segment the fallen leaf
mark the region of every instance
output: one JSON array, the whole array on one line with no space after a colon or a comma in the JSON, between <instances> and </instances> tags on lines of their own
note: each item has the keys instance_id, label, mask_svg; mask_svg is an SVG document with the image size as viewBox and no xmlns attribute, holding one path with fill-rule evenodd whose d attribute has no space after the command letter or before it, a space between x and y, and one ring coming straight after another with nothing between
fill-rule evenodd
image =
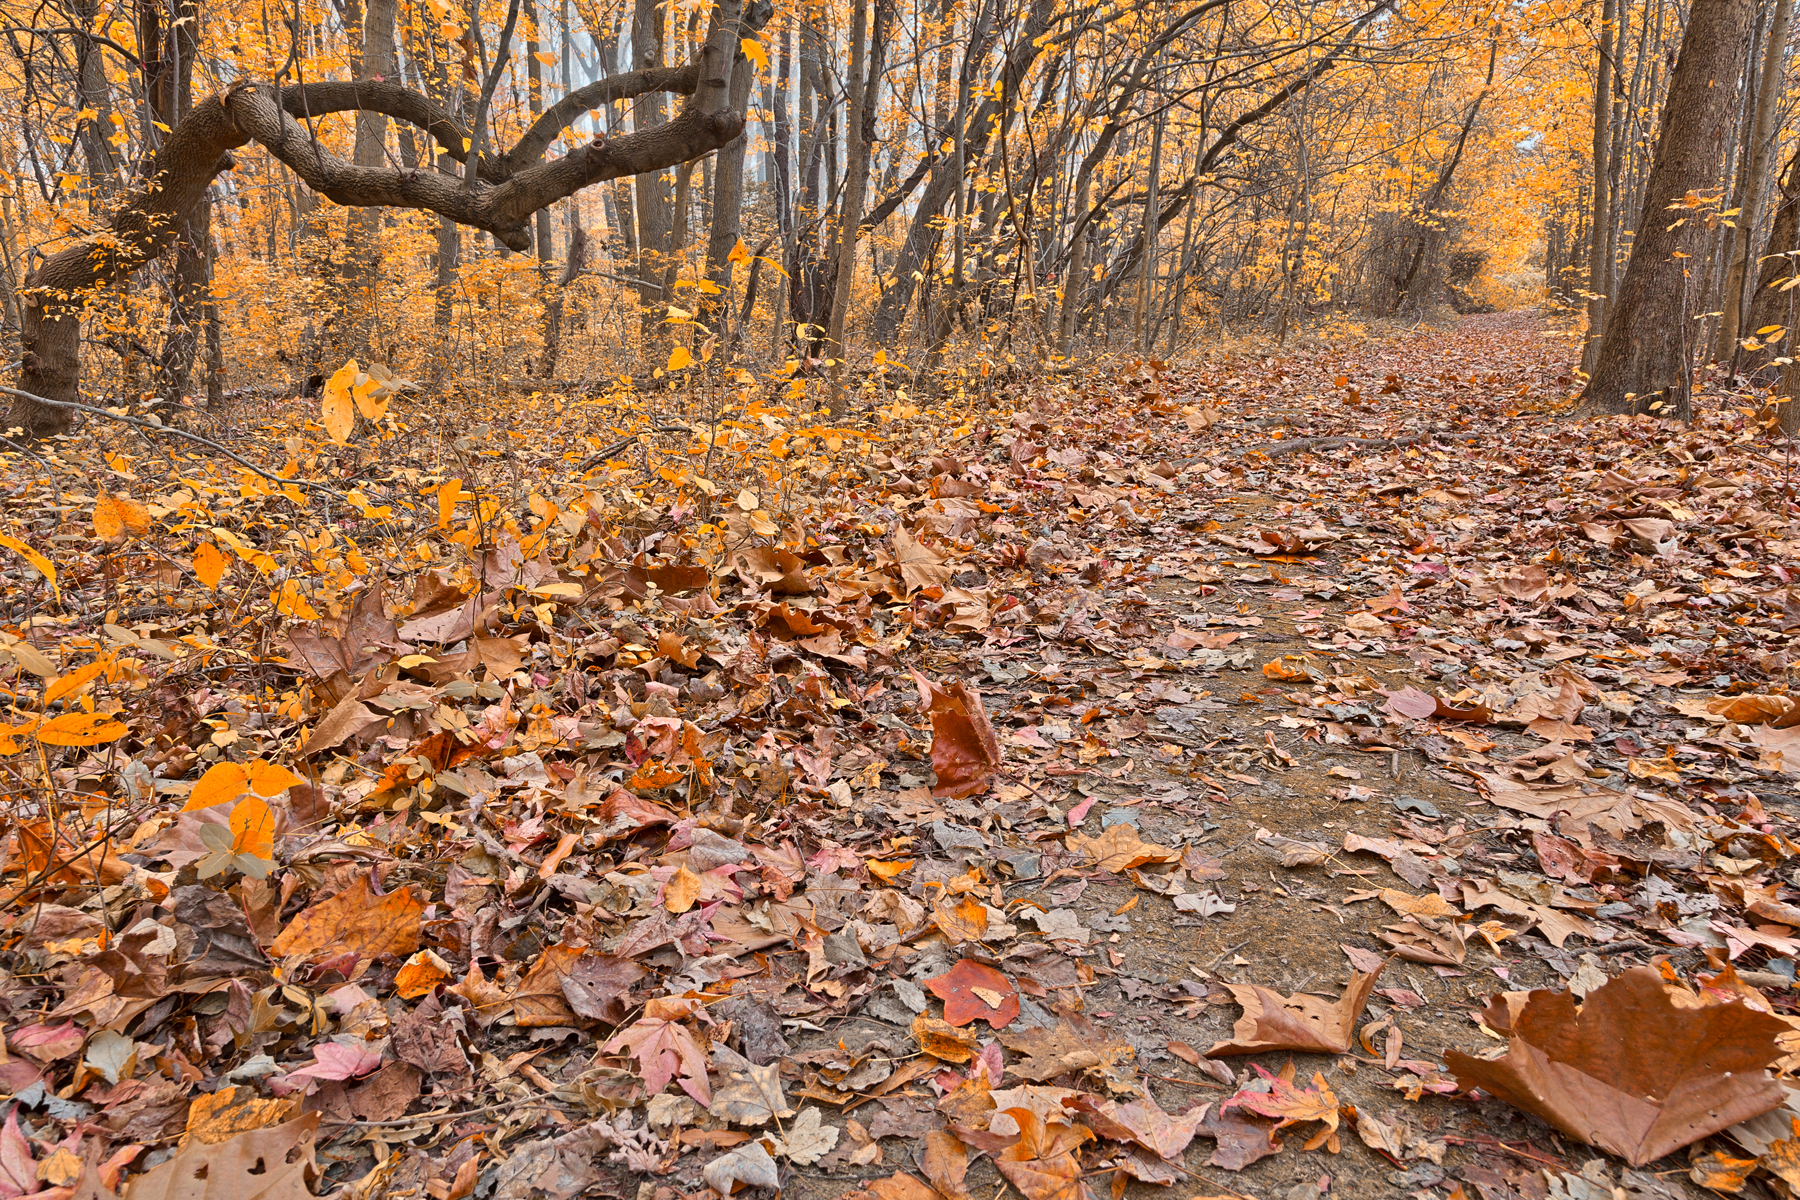
<instances>
[{"instance_id":1,"label":"fallen leaf","mask_svg":"<svg viewBox=\"0 0 1800 1200\"><path fill-rule=\"evenodd\" d=\"M978 1019L986 1021L993 1029L1001 1029L1019 1016L1020 1008L1017 993L1004 975L992 967L971 959L962 959L949 972L925 981L925 986L944 1002L944 1019L952 1027L962 1027ZM998 998L995 1004L976 993L978 988Z\"/></svg>"},{"instance_id":2,"label":"fallen leaf","mask_svg":"<svg viewBox=\"0 0 1800 1200\"><path fill-rule=\"evenodd\" d=\"M372 892L366 875L357 875L346 889L298 913L269 948L274 958L300 957L311 959L352 953L362 960L409 955L418 948L423 907L409 888L398 888L382 896Z\"/></svg>"},{"instance_id":3,"label":"fallen leaf","mask_svg":"<svg viewBox=\"0 0 1800 1200\"><path fill-rule=\"evenodd\" d=\"M812 1165L837 1145L841 1133L837 1128L821 1124L821 1112L816 1106L809 1106L778 1136L771 1139L776 1154L803 1166Z\"/></svg>"},{"instance_id":4,"label":"fallen leaf","mask_svg":"<svg viewBox=\"0 0 1800 1200\"><path fill-rule=\"evenodd\" d=\"M1461 1086L1482 1089L1542 1119L1577 1140L1618 1155L1639 1167L1725 1128L1783 1104L1787 1091L1765 1070L1784 1054L1775 1039L1789 1029L1784 1021L1736 1001L1698 1006L1685 992L1672 988L1654 967L1631 968L1588 994L1579 1011L1570 992L1534 991L1511 1020L1490 1005L1491 1018L1511 1030L1506 1055L1484 1060L1452 1049L1444 1058Z\"/></svg>"},{"instance_id":5,"label":"fallen leaf","mask_svg":"<svg viewBox=\"0 0 1800 1200\"><path fill-rule=\"evenodd\" d=\"M999 742L978 696L957 679L947 689L931 681L916 670L912 673L919 693L919 702L930 717L932 728L931 761L936 780L931 793L935 799L958 799L986 791L992 784L1003 758Z\"/></svg>"},{"instance_id":6,"label":"fallen leaf","mask_svg":"<svg viewBox=\"0 0 1800 1200\"><path fill-rule=\"evenodd\" d=\"M1029 1200L1089 1200L1090 1196L1074 1151L1094 1136L1086 1127L1061 1124L1047 1124L1028 1108L1013 1108L1005 1111L1017 1124L1019 1135L1017 1142L999 1152L993 1160L1002 1175Z\"/></svg>"},{"instance_id":7,"label":"fallen leaf","mask_svg":"<svg viewBox=\"0 0 1800 1200\"><path fill-rule=\"evenodd\" d=\"M712 1160L702 1170L703 1180L721 1196L730 1196L735 1186L740 1183L753 1187L775 1189L780 1186L780 1176L776 1163L760 1141L751 1141Z\"/></svg>"},{"instance_id":8,"label":"fallen leaf","mask_svg":"<svg viewBox=\"0 0 1800 1200\"><path fill-rule=\"evenodd\" d=\"M1341 996L1335 1001L1301 992L1289 998L1257 985L1225 985L1245 1011L1235 1024L1232 1038L1215 1044L1206 1052L1209 1057L1277 1051L1315 1052L1341 1055L1350 1053L1353 1031L1376 981L1389 960L1372 972L1355 971Z\"/></svg>"},{"instance_id":9,"label":"fallen leaf","mask_svg":"<svg viewBox=\"0 0 1800 1200\"><path fill-rule=\"evenodd\" d=\"M1167 847L1142 841L1136 829L1128 824L1120 823L1106 827L1098 837L1090 838L1080 834L1070 834L1066 843L1070 850L1087 855L1099 870L1111 874L1119 874L1136 867L1178 861L1179 852Z\"/></svg>"}]
</instances>

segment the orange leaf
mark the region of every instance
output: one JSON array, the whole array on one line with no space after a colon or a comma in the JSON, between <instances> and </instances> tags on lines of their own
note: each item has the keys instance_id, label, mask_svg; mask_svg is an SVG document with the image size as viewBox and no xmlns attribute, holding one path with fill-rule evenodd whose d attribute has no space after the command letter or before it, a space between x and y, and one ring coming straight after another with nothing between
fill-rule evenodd
<instances>
[{"instance_id":1,"label":"orange leaf","mask_svg":"<svg viewBox=\"0 0 1800 1200\"><path fill-rule=\"evenodd\" d=\"M994 968L971 959L963 959L945 974L926 981L926 987L945 1002L945 1021L959 1028L978 1019L987 1021L992 1028L1001 1029L1019 1016L1020 1008L1017 993L1004 975Z\"/></svg>"},{"instance_id":2,"label":"orange leaf","mask_svg":"<svg viewBox=\"0 0 1800 1200\"><path fill-rule=\"evenodd\" d=\"M46 744L79 747L95 746L116 740L129 732L125 725L113 719L110 714L82 712L64 713L44 723L37 731L38 738Z\"/></svg>"},{"instance_id":3,"label":"orange leaf","mask_svg":"<svg viewBox=\"0 0 1800 1200\"><path fill-rule=\"evenodd\" d=\"M420 950L407 960L395 977L396 994L403 999L416 999L429 993L432 989L452 976L450 965L430 950Z\"/></svg>"},{"instance_id":4,"label":"orange leaf","mask_svg":"<svg viewBox=\"0 0 1800 1200\"><path fill-rule=\"evenodd\" d=\"M182 811L198 810L236 799L248 792L264 797L272 797L305 781L285 768L257 759L244 764L222 762L209 769L195 785Z\"/></svg>"},{"instance_id":5,"label":"orange leaf","mask_svg":"<svg viewBox=\"0 0 1800 1200\"><path fill-rule=\"evenodd\" d=\"M701 882L700 877L683 865L668 881L664 887L662 901L665 909L672 913L682 913L687 911L693 906L701 890Z\"/></svg>"},{"instance_id":6,"label":"orange leaf","mask_svg":"<svg viewBox=\"0 0 1800 1200\"><path fill-rule=\"evenodd\" d=\"M108 667L112 662L111 656L106 656L53 680L47 685L44 700L45 705L52 704L78 692Z\"/></svg>"},{"instance_id":7,"label":"orange leaf","mask_svg":"<svg viewBox=\"0 0 1800 1200\"><path fill-rule=\"evenodd\" d=\"M149 531L150 516L144 505L129 497L115 495L101 490L98 495L93 515L93 523L96 534L103 539L110 541L129 535L141 535Z\"/></svg>"},{"instance_id":8,"label":"orange leaf","mask_svg":"<svg viewBox=\"0 0 1800 1200\"><path fill-rule=\"evenodd\" d=\"M931 792L935 799L959 799L985 791L992 783L1003 758L999 743L978 696L957 679L946 689L914 670L921 705L928 709L933 733L931 757L936 780Z\"/></svg>"},{"instance_id":9,"label":"orange leaf","mask_svg":"<svg viewBox=\"0 0 1800 1200\"><path fill-rule=\"evenodd\" d=\"M229 815L229 826L233 835L233 853L250 855L263 860L273 860L274 814L266 802L253 795L240 800Z\"/></svg>"},{"instance_id":10,"label":"orange leaf","mask_svg":"<svg viewBox=\"0 0 1800 1200\"><path fill-rule=\"evenodd\" d=\"M213 542L202 542L196 550L193 557L193 568L201 583L210 590L216 590L228 565L228 561Z\"/></svg>"},{"instance_id":11,"label":"orange leaf","mask_svg":"<svg viewBox=\"0 0 1800 1200\"><path fill-rule=\"evenodd\" d=\"M299 956L310 959L352 953L364 959L411 954L419 945L423 907L409 890L402 889L378 896L372 892L367 878L359 874L348 888L298 913L272 944L271 951L276 958Z\"/></svg>"}]
</instances>

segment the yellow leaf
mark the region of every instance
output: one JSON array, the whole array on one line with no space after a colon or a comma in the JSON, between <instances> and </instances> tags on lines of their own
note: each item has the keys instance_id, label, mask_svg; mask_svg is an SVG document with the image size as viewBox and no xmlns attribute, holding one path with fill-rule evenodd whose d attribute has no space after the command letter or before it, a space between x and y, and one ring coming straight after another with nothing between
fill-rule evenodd
<instances>
[{"instance_id":1,"label":"yellow leaf","mask_svg":"<svg viewBox=\"0 0 1800 1200\"><path fill-rule=\"evenodd\" d=\"M17 726L0 726L0 756L9 756L21 752L25 747L21 740L27 737L37 729L38 722L35 718Z\"/></svg>"},{"instance_id":2,"label":"yellow leaf","mask_svg":"<svg viewBox=\"0 0 1800 1200\"><path fill-rule=\"evenodd\" d=\"M756 510L760 503L759 498L755 492L745 489L740 491L736 501L738 507L745 512L750 512Z\"/></svg>"},{"instance_id":3,"label":"yellow leaf","mask_svg":"<svg viewBox=\"0 0 1800 1200\"><path fill-rule=\"evenodd\" d=\"M109 666L113 657L108 655L67 674L57 677L47 685L44 700L45 706L77 693Z\"/></svg>"},{"instance_id":4,"label":"yellow leaf","mask_svg":"<svg viewBox=\"0 0 1800 1200\"><path fill-rule=\"evenodd\" d=\"M354 426L354 414L352 393L359 370L355 360L350 360L327 380L323 395L321 415L328 436L340 443L346 441Z\"/></svg>"},{"instance_id":5,"label":"yellow leaf","mask_svg":"<svg viewBox=\"0 0 1800 1200\"><path fill-rule=\"evenodd\" d=\"M229 563L213 542L204 542L196 549L193 559L193 568L201 583L210 590L216 590Z\"/></svg>"},{"instance_id":6,"label":"yellow leaf","mask_svg":"<svg viewBox=\"0 0 1800 1200\"><path fill-rule=\"evenodd\" d=\"M289 617L306 620L318 620L319 614L311 605L295 580L290 579L282 583L272 597L277 612Z\"/></svg>"},{"instance_id":7,"label":"yellow leaf","mask_svg":"<svg viewBox=\"0 0 1800 1200\"><path fill-rule=\"evenodd\" d=\"M767 73L770 65L767 51L757 38L742 38L741 45L743 52L747 58L756 63L760 71Z\"/></svg>"},{"instance_id":8,"label":"yellow leaf","mask_svg":"<svg viewBox=\"0 0 1800 1200\"><path fill-rule=\"evenodd\" d=\"M229 826L233 835L233 853L250 855L263 860L273 860L274 815L267 803L259 797L249 796L240 801L233 809L229 818Z\"/></svg>"},{"instance_id":9,"label":"yellow leaf","mask_svg":"<svg viewBox=\"0 0 1800 1200\"><path fill-rule=\"evenodd\" d=\"M0 546L15 551L49 581L53 588L57 589L56 568L48 558L34 550L24 542L10 536L0 535Z\"/></svg>"},{"instance_id":10,"label":"yellow leaf","mask_svg":"<svg viewBox=\"0 0 1800 1200\"><path fill-rule=\"evenodd\" d=\"M242 796L249 788L248 773L243 765L233 762L221 762L208 770L195 785L181 811L193 811L211 807Z\"/></svg>"},{"instance_id":11,"label":"yellow leaf","mask_svg":"<svg viewBox=\"0 0 1800 1200\"><path fill-rule=\"evenodd\" d=\"M144 505L128 497L111 494L102 490L97 497L93 518L95 533L103 539L110 541L129 535L140 535L148 532L150 517Z\"/></svg>"},{"instance_id":12,"label":"yellow leaf","mask_svg":"<svg viewBox=\"0 0 1800 1200\"><path fill-rule=\"evenodd\" d=\"M740 236L728 256L728 261L735 264L742 263L746 264L750 262L751 258L745 243Z\"/></svg>"},{"instance_id":13,"label":"yellow leaf","mask_svg":"<svg viewBox=\"0 0 1800 1200\"><path fill-rule=\"evenodd\" d=\"M381 381L369 378L358 384L352 390L352 395L358 410L370 421L378 421L386 414L388 398L385 385Z\"/></svg>"},{"instance_id":14,"label":"yellow leaf","mask_svg":"<svg viewBox=\"0 0 1800 1200\"><path fill-rule=\"evenodd\" d=\"M555 66L558 60L556 55L548 52L541 51L534 54L534 58L543 65L548 66Z\"/></svg>"},{"instance_id":15,"label":"yellow leaf","mask_svg":"<svg viewBox=\"0 0 1800 1200\"><path fill-rule=\"evenodd\" d=\"M667 366L667 370L671 372L684 369L692 365L694 360L690 352L685 346L677 345L670 353Z\"/></svg>"},{"instance_id":16,"label":"yellow leaf","mask_svg":"<svg viewBox=\"0 0 1800 1200\"><path fill-rule=\"evenodd\" d=\"M61 715L43 724L37 731L38 739L46 744L77 747L95 746L116 740L128 732L127 727L108 714L83 712L74 712Z\"/></svg>"},{"instance_id":17,"label":"yellow leaf","mask_svg":"<svg viewBox=\"0 0 1800 1200\"><path fill-rule=\"evenodd\" d=\"M439 516L438 528L449 527L457 501L467 494L462 491L462 481L458 478L443 483L437 493Z\"/></svg>"}]
</instances>

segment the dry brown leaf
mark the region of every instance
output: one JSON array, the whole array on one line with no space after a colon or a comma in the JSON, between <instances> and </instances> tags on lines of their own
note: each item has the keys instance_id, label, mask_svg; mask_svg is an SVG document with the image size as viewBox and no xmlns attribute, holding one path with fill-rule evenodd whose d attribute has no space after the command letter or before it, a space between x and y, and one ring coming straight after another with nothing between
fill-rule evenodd
<instances>
[{"instance_id":1,"label":"dry brown leaf","mask_svg":"<svg viewBox=\"0 0 1800 1200\"><path fill-rule=\"evenodd\" d=\"M936 779L931 793L935 799L957 799L983 792L991 786L1003 759L999 742L978 696L959 679L946 688L932 682L915 669L913 673L921 704L929 714L933 733L931 759Z\"/></svg>"},{"instance_id":2,"label":"dry brown leaf","mask_svg":"<svg viewBox=\"0 0 1800 1200\"><path fill-rule=\"evenodd\" d=\"M1349 1054L1355 1025L1382 970L1392 957L1371 973L1354 972L1343 994L1335 1001L1301 992L1289 998L1257 985L1225 985L1245 1011L1234 1026L1232 1039L1217 1043L1207 1051L1209 1057L1279 1051Z\"/></svg>"},{"instance_id":3,"label":"dry brown leaf","mask_svg":"<svg viewBox=\"0 0 1800 1200\"><path fill-rule=\"evenodd\" d=\"M214 1146L196 1140L157 1167L130 1183L130 1200L312 1200L311 1184L319 1175L314 1155L314 1138L321 1115L315 1112L278 1126L242 1133Z\"/></svg>"},{"instance_id":4,"label":"dry brown leaf","mask_svg":"<svg viewBox=\"0 0 1800 1200\"><path fill-rule=\"evenodd\" d=\"M298 913L272 944L270 954L277 959L298 956L310 959L352 953L365 960L409 955L418 949L423 907L410 889L400 888L379 897L372 892L367 877L359 874L346 889Z\"/></svg>"},{"instance_id":5,"label":"dry brown leaf","mask_svg":"<svg viewBox=\"0 0 1800 1200\"><path fill-rule=\"evenodd\" d=\"M1090 856L1099 870L1111 874L1118 874L1137 866L1174 862L1180 858L1179 852L1168 847L1142 841L1136 829L1128 824L1121 823L1106 827L1098 838L1072 833L1067 840L1068 849Z\"/></svg>"},{"instance_id":6,"label":"dry brown leaf","mask_svg":"<svg viewBox=\"0 0 1800 1200\"><path fill-rule=\"evenodd\" d=\"M1722 1129L1775 1108L1786 1100L1786 1090L1765 1069L1783 1055L1775 1039L1789 1027L1776 1017L1733 1002L1694 1007L1691 997L1675 994L1655 968L1632 968L1590 993L1578 1011L1569 992L1534 991L1514 1016L1490 1004L1489 1027L1508 1026L1511 1034L1505 1057L1489 1060L1450 1050L1445 1059L1462 1087L1478 1087L1542 1119L1568 1135L1641 1166Z\"/></svg>"},{"instance_id":7,"label":"dry brown leaf","mask_svg":"<svg viewBox=\"0 0 1800 1200\"><path fill-rule=\"evenodd\" d=\"M1018 1141L995 1155L994 1161L1001 1174L1029 1200L1090 1200L1074 1151L1094 1136L1086 1127L1057 1124L1046 1125L1030 1108L1014 1108L1007 1110L1021 1132Z\"/></svg>"}]
</instances>

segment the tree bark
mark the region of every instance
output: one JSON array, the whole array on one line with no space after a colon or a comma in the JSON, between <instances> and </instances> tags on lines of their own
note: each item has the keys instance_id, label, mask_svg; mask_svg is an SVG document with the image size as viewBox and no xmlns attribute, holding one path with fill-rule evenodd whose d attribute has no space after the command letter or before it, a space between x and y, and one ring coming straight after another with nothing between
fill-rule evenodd
<instances>
[{"instance_id":1,"label":"tree bark","mask_svg":"<svg viewBox=\"0 0 1800 1200\"><path fill-rule=\"evenodd\" d=\"M1687 265L1700 246L1703 227L1695 211L1680 208L1685 195L1714 186L1745 59L1745 47L1755 10L1754 0L1694 0L1663 112L1657 144L1630 258L1607 324L1595 370L1577 408L1577 415L1650 412L1690 420L1689 374L1691 281Z\"/></svg>"},{"instance_id":2,"label":"tree bark","mask_svg":"<svg viewBox=\"0 0 1800 1200\"><path fill-rule=\"evenodd\" d=\"M1592 209L1587 298L1588 327L1583 357L1584 367L1591 370L1604 328L1606 299L1604 292L1610 273L1607 257L1609 246L1606 233L1611 227L1609 159L1610 148L1614 29L1618 5L1617 0L1604 0L1600 27L1597 39L1598 52L1594 84L1591 178Z\"/></svg>"},{"instance_id":3,"label":"tree bark","mask_svg":"<svg viewBox=\"0 0 1800 1200\"><path fill-rule=\"evenodd\" d=\"M1800 285L1787 286L1791 280L1800 279L1800 150L1796 150L1780 179L1781 197L1760 260L1759 274L1743 327L1760 342L1760 349L1740 351L1739 368L1747 373L1760 371L1779 351L1791 354L1795 343L1796 324L1800 324ZM1783 328L1785 334L1764 336L1759 331L1774 326Z\"/></svg>"},{"instance_id":4,"label":"tree bark","mask_svg":"<svg viewBox=\"0 0 1800 1200\"><path fill-rule=\"evenodd\" d=\"M1783 100L1787 35L1795 0L1776 0L1763 66L1739 202L1740 212L1730 233L1731 240L1715 357L1721 361L1737 361L1746 305L1745 291L1752 240L1760 225L1764 197L1772 183L1772 162L1777 146L1775 122Z\"/></svg>"}]
</instances>

